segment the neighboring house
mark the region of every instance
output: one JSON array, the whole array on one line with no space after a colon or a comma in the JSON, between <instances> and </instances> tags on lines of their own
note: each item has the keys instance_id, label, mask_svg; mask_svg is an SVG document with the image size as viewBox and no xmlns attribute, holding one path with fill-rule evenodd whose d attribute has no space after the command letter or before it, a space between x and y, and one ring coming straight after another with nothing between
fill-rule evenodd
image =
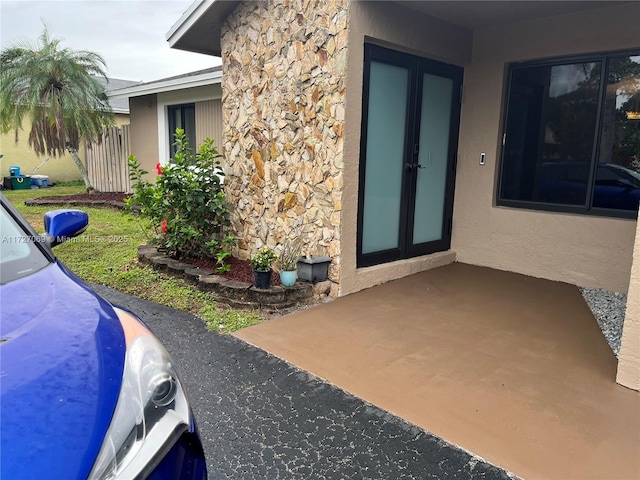
<instances>
[{"instance_id":1,"label":"neighboring house","mask_svg":"<svg viewBox=\"0 0 640 480\"><path fill-rule=\"evenodd\" d=\"M172 47L222 57L222 90L227 197L234 207L232 221L239 239L238 254L247 257L263 244L274 247L291 231L303 238L312 253L331 255L334 294L343 295L455 260L579 285L629 293L618 373L619 383L640 390L640 231L637 224L637 187L632 178L601 178L597 164L615 165L631 176L638 171L640 114L640 2L548 2L282 1L246 2L197 0L166 35Z\"/></svg>"},{"instance_id":2,"label":"neighboring house","mask_svg":"<svg viewBox=\"0 0 640 480\"><path fill-rule=\"evenodd\" d=\"M140 84L120 90L110 92L110 99L128 99L130 112L131 150L144 169L150 172L155 172L154 166L158 161L163 164L167 163L175 151L173 134L176 128L184 129L194 152L205 138L212 138L216 147L221 151L222 125L221 102L221 85L222 67L216 67Z\"/></svg>"},{"instance_id":3,"label":"neighboring house","mask_svg":"<svg viewBox=\"0 0 640 480\"><path fill-rule=\"evenodd\" d=\"M38 157L28 145L28 137L31 126L25 123L18 136L18 140L16 144L14 131L4 135L0 134L0 152L3 156L0 169L3 177L8 175L9 166L16 165L21 167L21 173L27 175L32 173L49 176L50 183L83 179L72 159L66 154L59 157L48 157L46 154ZM110 99L110 104L115 114L116 125L121 126L129 123L129 109L127 100ZM111 78L106 81L101 77L95 77L100 83L106 86L108 96L110 91L139 83L134 81ZM85 160L84 148L79 148L78 154L83 161Z\"/></svg>"}]
</instances>

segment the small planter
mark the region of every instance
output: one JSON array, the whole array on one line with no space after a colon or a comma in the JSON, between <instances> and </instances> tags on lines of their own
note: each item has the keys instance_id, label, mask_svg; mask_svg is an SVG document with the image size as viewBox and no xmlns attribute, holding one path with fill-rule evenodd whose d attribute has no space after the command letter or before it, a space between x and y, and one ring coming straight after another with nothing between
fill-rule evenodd
<instances>
[{"instance_id":1,"label":"small planter","mask_svg":"<svg viewBox=\"0 0 640 480\"><path fill-rule=\"evenodd\" d=\"M271 276L272 270L266 271L262 271L254 270L254 284L256 288L263 289L269 289L271 282Z\"/></svg>"},{"instance_id":2,"label":"small planter","mask_svg":"<svg viewBox=\"0 0 640 480\"><path fill-rule=\"evenodd\" d=\"M315 255L310 258L304 257L300 257L297 264L298 266L298 278L307 282L316 283L327 280L328 276L328 268L331 261L331 257L325 256L315 256Z\"/></svg>"},{"instance_id":3,"label":"small planter","mask_svg":"<svg viewBox=\"0 0 640 480\"><path fill-rule=\"evenodd\" d=\"M297 270L292 270L294 271L280 271L280 277L282 285L286 287L290 287L294 285L297 279Z\"/></svg>"}]
</instances>

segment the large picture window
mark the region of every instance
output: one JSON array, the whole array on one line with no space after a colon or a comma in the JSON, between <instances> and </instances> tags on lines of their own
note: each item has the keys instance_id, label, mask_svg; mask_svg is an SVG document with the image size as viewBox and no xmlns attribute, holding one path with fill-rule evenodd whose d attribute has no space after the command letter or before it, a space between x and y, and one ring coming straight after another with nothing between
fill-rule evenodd
<instances>
[{"instance_id":1,"label":"large picture window","mask_svg":"<svg viewBox=\"0 0 640 480\"><path fill-rule=\"evenodd\" d=\"M498 197L498 204L517 207L631 217L636 217L640 198L640 51L633 54L613 54L584 57L577 59L514 64L509 67L507 101Z\"/></svg>"},{"instance_id":2,"label":"large picture window","mask_svg":"<svg viewBox=\"0 0 640 480\"><path fill-rule=\"evenodd\" d=\"M174 156L177 148L174 146L175 138L175 132L176 128L183 129L189 141L189 145L193 153L196 149L195 104L190 104L174 105L168 106L169 134L169 145L170 159Z\"/></svg>"}]
</instances>

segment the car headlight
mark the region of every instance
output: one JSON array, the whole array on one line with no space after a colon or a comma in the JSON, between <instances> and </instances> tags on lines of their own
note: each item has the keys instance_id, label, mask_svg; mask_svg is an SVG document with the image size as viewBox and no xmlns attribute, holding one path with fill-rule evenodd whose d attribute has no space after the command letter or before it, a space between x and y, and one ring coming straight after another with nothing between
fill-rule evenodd
<instances>
[{"instance_id":1,"label":"car headlight","mask_svg":"<svg viewBox=\"0 0 640 480\"><path fill-rule=\"evenodd\" d=\"M130 313L116 308L115 310L123 326L127 347L122 384L114 415L90 475L88 479L136 478L145 476L151 472L180 435L189 429L190 421L190 411L185 393L168 353L152 333Z\"/></svg>"}]
</instances>

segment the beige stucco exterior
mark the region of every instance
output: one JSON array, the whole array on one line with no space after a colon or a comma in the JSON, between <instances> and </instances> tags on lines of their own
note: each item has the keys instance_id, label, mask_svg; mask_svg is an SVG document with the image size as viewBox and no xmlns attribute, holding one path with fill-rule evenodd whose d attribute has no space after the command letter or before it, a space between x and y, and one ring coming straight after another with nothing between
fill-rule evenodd
<instances>
[{"instance_id":1,"label":"beige stucco exterior","mask_svg":"<svg viewBox=\"0 0 640 480\"><path fill-rule=\"evenodd\" d=\"M342 250L342 274L340 280L340 294L345 295L397 278L455 261L455 253L450 252L356 269L356 251L358 200L358 185L362 107L364 43L369 41L388 47L427 57L448 63L464 66L471 61L472 35L469 31L391 3L367 2L350 2L349 20L348 59L345 129L343 206L341 226Z\"/></svg>"},{"instance_id":2,"label":"beige stucco exterior","mask_svg":"<svg viewBox=\"0 0 640 480\"><path fill-rule=\"evenodd\" d=\"M6 134L0 134L0 153L4 155L0 162L0 171L3 177L9 175L9 167L15 165L21 167L21 174L29 175L31 173L49 176L50 183L82 180L81 174L72 159L66 154L59 157L45 155L37 156L28 144L29 128L28 122L23 122L23 129L18 134L18 142L15 142L15 134L11 132ZM124 114L115 114L116 125L120 126L129 123L129 116ZM79 156L84 162L84 148L80 147L78 151ZM40 167L41 165L49 156L49 160Z\"/></svg>"},{"instance_id":3,"label":"beige stucco exterior","mask_svg":"<svg viewBox=\"0 0 640 480\"><path fill-rule=\"evenodd\" d=\"M342 262L341 293L346 294L414 272L417 265L428 266L431 262L429 256L356 270L357 185L361 127L363 44L367 41L465 67L451 251L460 262L482 265L580 285L624 292L628 289L633 241L636 228L636 220L604 218L495 207L495 194L505 67L507 62L565 55L634 48L640 46L637 20L640 16L640 5L618 6L470 31L451 25L397 5L371 2L351 2L350 16L345 133L345 180L342 227ZM487 162L482 167L479 163L481 152L486 154Z\"/></svg>"},{"instance_id":4,"label":"beige stucco exterior","mask_svg":"<svg viewBox=\"0 0 640 480\"><path fill-rule=\"evenodd\" d=\"M533 211L495 206L495 200L504 88L505 68L509 62L594 52L622 50L640 47L639 27L640 4L615 6L545 18L477 29L472 32L451 27L398 6L363 2L351 2L350 14L345 133L345 186L343 194L341 294L349 293L450 260L454 255L459 262L481 265L574 284L628 293L628 301L617 381L633 389L640 389L640 235L637 220ZM449 257L444 253L361 269L356 268L356 236L362 93L363 43L368 41L465 67L465 72L458 156L451 251ZM486 153L486 164L480 165L480 153ZM431 32L439 38L428 38Z\"/></svg>"},{"instance_id":5,"label":"beige stucco exterior","mask_svg":"<svg viewBox=\"0 0 640 480\"><path fill-rule=\"evenodd\" d=\"M605 8L474 31L472 62L465 68L464 87L456 184L452 246L460 262L482 265L575 284L626 293L629 286L629 276L636 225L636 220L530 211L495 206L495 190L498 162L505 66L508 62L566 55L626 49L640 47L638 24L640 4ZM486 153L487 163L481 167L479 160L481 151Z\"/></svg>"},{"instance_id":6,"label":"beige stucco exterior","mask_svg":"<svg viewBox=\"0 0 640 480\"><path fill-rule=\"evenodd\" d=\"M154 165L158 162L158 134L157 111L157 94L153 94L129 98L130 116L131 151L141 165L144 170L151 172L155 171Z\"/></svg>"},{"instance_id":7,"label":"beige stucco exterior","mask_svg":"<svg viewBox=\"0 0 640 480\"><path fill-rule=\"evenodd\" d=\"M633 260L631 271L630 283L627 298L627 304L622 337L621 348L619 354L617 377L617 382L629 388L636 390L640 390L640 223L639 221L636 233Z\"/></svg>"}]
</instances>

